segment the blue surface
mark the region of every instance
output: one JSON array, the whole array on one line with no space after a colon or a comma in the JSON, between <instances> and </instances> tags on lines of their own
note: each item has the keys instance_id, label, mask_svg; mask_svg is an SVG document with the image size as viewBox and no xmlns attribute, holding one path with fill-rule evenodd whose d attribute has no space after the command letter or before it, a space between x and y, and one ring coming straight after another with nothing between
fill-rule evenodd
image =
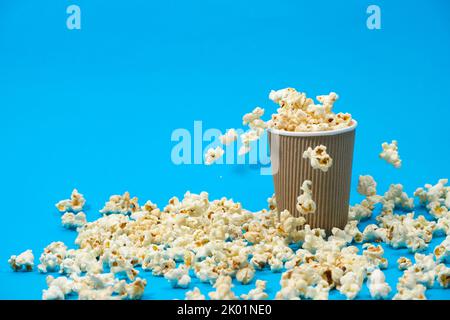
<instances>
[{"instance_id":1,"label":"blue surface","mask_svg":"<svg viewBox=\"0 0 450 320\"><path fill-rule=\"evenodd\" d=\"M93 221L109 195L129 191L143 200L150 199L162 207L172 195L182 196L187 189L196 192L207 190L212 199L225 196L241 201L246 208L256 210L266 206L266 199L273 191L271 176L260 176L258 166L240 165L174 165L170 158L172 131L177 128L192 129L194 120L202 120L204 129L239 127L242 114L258 105L272 113L276 107L267 98L269 90L292 86L313 96L335 90L341 98L336 105L337 110L351 113L359 122L354 160L352 202L361 201L355 190L358 174L373 174L382 193L392 183L403 183L409 194L426 182L435 183L440 177L449 177L448 160L450 155L448 126L450 98L450 25L448 1L381 1L348 0L344 2L328 1L268 1L177 1L64 1L2 0L0 4L0 142L2 149L0 159L0 190L3 221L0 236L0 299L40 299L46 276L35 273L12 273L6 262L10 255L31 248L38 258L42 249L52 241L60 240L70 245L76 234L63 229L53 203L67 197L75 186L86 196L89 204L88 219ZM378 159L381 142L398 139L403 165L398 171ZM151 278L145 298L183 298L184 290L171 290L163 278ZM82 8L82 30L66 29L66 7L75 3ZM371 4L379 4L382 14L382 30L366 29L366 7ZM386 255L391 261L387 274L391 286L400 274L394 260L406 250L386 250ZM268 291L272 297L277 290L279 275L264 272L257 277L272 280ZM426 292L429 298L450 299L448 291L433 289ZM237 293L247 291L252 285L236 288ZM368 298L365 288L359 297ZM431 248L443 238L431 242ZM342 298L338 293L331 298Z\"/></svg>"}]
</instances>

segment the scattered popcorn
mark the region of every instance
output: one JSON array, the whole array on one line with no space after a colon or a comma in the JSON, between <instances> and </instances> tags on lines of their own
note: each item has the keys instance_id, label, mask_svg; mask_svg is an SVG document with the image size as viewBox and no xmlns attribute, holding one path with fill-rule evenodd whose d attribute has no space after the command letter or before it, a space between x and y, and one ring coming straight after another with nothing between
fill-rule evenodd
<instances>
[{"instance_id":1,"label":"scattered popcorn","mask_svg":"<svg viewBox=\"0 0 450 320\"><path fill-rule=\"evenodd\" d=\"M32 252L32 250L27 250L17 255L12 255L8 261L9 264L14 271L32 271L34 266L34 256Z\"/></svg>"},{"instance_id":2,"label":"scattered popcorn","mask_svg":"<svg viewBox=\"0 0 450 320\"><path fill-rule=\"evenodd\" d=\"M286 210L278 212L274 195L268 199L268 208L254 213L244 209L241 204L230 199L209 200L208 193L193 194L188 191L181 200L174 196L162 210L149 200L142 206L126 192L123 196L112 196L105 206L102 217L77 228L76 249L68 249L63 242L53 242L43 250L38 267L39 272L57 272L65 276L47 278L48 288L42 292L43 299L65 299L70 295L77 295L79 299L142 299L147 282L138 277L138 267L157 276L163 276L175 287L187 288L191 281L190 272L201 281L212 284L216 290L208 294L211 299L238 299L232 290L232 278L243 284L252 282L258 269L281 273L280 288L275 299L303 299L326 300L331 290L337 289L349 299L356 298L365 280L373 297L385 299L391 292L380 269L388 268L388 261L383 257L384 249L378 242L384 242L393 248L407 248L412 252L425 250L435 233L447 234L450 224L450 216L446 212L436 221L429 221L423 216L414 217L414 213L394 214L395 208L412 208L412 202L400 185L392 185L383 197L376 194L376 182L369 176L361 176L357 190L366 198L358 205L371 212L377 202L384 205L376 224L368 224L361 233L358 227L358 219L350 220L343 229L333 228L328 238L323 229L309 227L304 216L295 217ZM449 285L449 268L443 264L448 257L448 237L428 255L415 253L415 264L403 257L398 260L399 268L404 271L397 284L395 299L425 299L425 291L437 281L442 288ZM304 212L312 212L311 181L304 181L299 201ZM431 185L425 192L427 206L430 200L445 205L445 185L442 181L430 194ZM256 280L256 287L240 297L244 299L266 299L265 281ZM186 293L186 299L206 299L197 287ZM67 212L63 215L64 219L74 221L80 213ZM362 253L351 243L364 243ZM8 262L19 267L19 256Z\"/></svg>"},{"instance_id":3,"label":"scattered popcorn","mask_svg":"<svg viewBox=\"0 0 450 320\"><path fill-rule=\"evenodd\" d=\"M61 217L62 226L68 229L76 229L76 228L84 226L87 222L85 213L81 212L79 212L75 214L71 212L65 212Z\"/></svg>"},{"instance_id":4,"label":"scattered popcorn","mask_svg":"<svg viewBox=\"0 0 450 320\"><path fill-rule=\"evenodd\" d=\"M256 288L251 290L250 290L248 294L243 294L242 293L241 298L245 300L264 300L268 298L268 294L265 292L266 288L266 281L258 280L256 280Z\"/></svg>"},{"instance_id":5,"label":"scattered popcorn","mask_svg":"<svg viewBox=\"0 0 450 320\"><path fill-rule=\"evenodd\" d=\"M237 140L238 135L237 134L236 130L232 128L232 129L227 130L225 134L220 136L219 139L223 145L228 145Z\"/></svg>"},{"instance_id":6,"label":"scattered popcorn","mask_svg":"<svg viewBox=\"0 0 450 320\"><path fill-rule=\"evenodd\" d=\"M311 186L312 182L309 180L305 180L302 185L301 189L303 193L299 196L298 195L297 201L296 208L299 213L305 215L315 213L316 209L316 205L314 201L312 199L312 195Z\"/></svg>"},{"instance_id":7,"label":"scattered popcorn","mask_svg":"<svg viewBox=\"0 0 450 320\"><path fill-rule=\"evenodd\" d=\"M169 271L164 274L164 276L170 283L174 288L187 288L192 280L188 274L189 269L184 265L180 265L178 268L169 270Z\"/></svg>"},{"instance_id":8,"label":"scattered popcorn","mask_svg":"<svg viewBox=\"0 0 450 320\"><path fill-rule=\"evenodd\" d=\"M219 146L218 145L215 149L213 148L208 149L205 155L205 163L206 165L210 165L212 164L222 157L224 153L224 150Z\"/></svg>"},{"instance_id":9,"label":"scattered popcorn","mask_svg":"<svg viewBox=\"0 0 450 320\"><path fill-rule=\"evenodd\" d=\"M371 297L375 299L386 299L391 291L391 288L385 280L385 276L383 272L378 269L375 269L370 275L368 278L367 284L370 292Z\"/></svg>"},{"instance_id":10,"label":"scattered popcorn","mask_svg":"<svg viewBox=\"0 0 450 320\"><path fill-rule=\"evenodd\" d=\"M326 146L321 145L317 146L313 149L310 146L305 152L304 150L303 157L305 159L309 159L311 167L314 169L319 169L323 172L327 172L328 170L332 165L333 161L329 154L326 152L327 148Z\"/></svg>"},{"instance_id":11,"label":"scattered popcorn","mask_svg":"<svg viewBox=\"0 0 450 320\"><path fill-rule=\"evenodd\" d=\"M56 208L61 212L78 212L82 210L84 205L86 201L82 194L81 194L76 190L78 189L73 189L71 196L71 199L62 200L60 201L56 204Z\"/></svg>"},{"instance_id":12,"label":"scattered popcorn","mask_svg":"<svg viewBox=\"0 0 450 320\"><path fill-rule=\"evenodd\" d=\"M204 300L206 299L204 295L200 292L199 288L195 287L193 287L195 288L191 291L186 292L185 296L185 300Z\"/></svg>"},{"instance_id":13,"label":"scattered popcorn","mask_svg":"<svg viewBox=\"0 0 450 320\"><path fill-rule=\"evenodd\" d=\"M386 161L391 164L396 168L400 168L401 166L401 160L398 153L398 144L396 140L394 140L389 144L386 142L382 143L382 147L383 151L381 152L379 156Z\"/></svg>"}]
</instances>

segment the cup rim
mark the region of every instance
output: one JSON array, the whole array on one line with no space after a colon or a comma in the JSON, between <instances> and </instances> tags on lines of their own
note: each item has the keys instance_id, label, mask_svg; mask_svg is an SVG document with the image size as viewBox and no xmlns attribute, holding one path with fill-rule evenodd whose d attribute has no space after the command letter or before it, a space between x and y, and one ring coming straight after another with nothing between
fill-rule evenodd
<instances>
[{"instance_id":1,"label":"cup rim","mask_svg":"<svg viewBox=\"0 0 450 320\"><path fill-rule=\"evenodd\" d=\"M267 128L268 132L280 135L289 136L303 137L318 136L327 136L336 135L355 130L358 124L357 120L352 119L352 125L348 127L333 130L323 131L317 131L299 132L295 132L276 129L271 128Z\"/></svg>"}]
</instances>

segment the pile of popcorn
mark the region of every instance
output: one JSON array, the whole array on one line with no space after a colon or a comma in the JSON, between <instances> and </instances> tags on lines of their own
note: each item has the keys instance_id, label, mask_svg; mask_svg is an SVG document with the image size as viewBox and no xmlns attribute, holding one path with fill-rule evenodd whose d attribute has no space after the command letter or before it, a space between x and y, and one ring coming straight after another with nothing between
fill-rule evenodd
<instances>
[{"instance_id":1,"label":"pile of popcorn","mask_svg":"<svg viewBox=\"0 0 450 320\"><path fill-rule=\"evenodd\" d=\"M65 299L72 296L82 299L141 299L148 281L138 275L142 272L150 272L155 276L164 277L172 287L188 289L185 299L267 299L266 282L258 279L258 270L268 269L276 273L281 272L281 289L276 294L276 299L327 299L331 290L335 289L350 299L355 299L365 284L374 299L387 299L392 291L382 270L388 267L381 241L395 248L407 248L415 254L415 263L403 256L397 263L403 273L398 282L394 299L426 299L426 290L436 284L447 289L450 283L450 269L444 264L450 261L450 188L444 178L436 184L418 188L414 194L435 219L430 221L413 213L395 214L395 208L413 209L413 199L408 197L401 185L392 185L384 195L377 195L376 182L371 176L360 176L357 191L365 197L363 202L349 208L349 221L343 230L337 228L327 237L324 230L310 228L303 216L295 217L286 210L278 213L274 196L268 199L268 208L257 212L250 212L231 199L210 200L207 193L194 194L187 192L181 200L174 196L162 210L149 200L140 206L138 199L128 193L111 196L100 211L103 216L91 222L85 222L85 216L77 218L84 206L85 198L74 189L71 199L60 201L56 206L62 213L62 224L76 230L75 250L60 242L52 242L41 253L37 270L46 275L48 288L43 291L42 299ZM20 254L11 256L8 262L14 271L33 271L34 257L30 249ZM311 181L305 181L298 206L307 213L314 212L315 205L310 196ZM256 287L238 297L233 291L232 278L243 284L255 282ZM427 247L434 235L446 235L445 240L428 255L420 254ZM361 231L357 224L362 220L370 218L377 204L381 205L381 212L376 218L377 223L368 225ZM211 284L214 290L205 295L190 284L194 276L200 281ZM362 252L356 247L362 242Z\"/></svg>"}]
</instances>

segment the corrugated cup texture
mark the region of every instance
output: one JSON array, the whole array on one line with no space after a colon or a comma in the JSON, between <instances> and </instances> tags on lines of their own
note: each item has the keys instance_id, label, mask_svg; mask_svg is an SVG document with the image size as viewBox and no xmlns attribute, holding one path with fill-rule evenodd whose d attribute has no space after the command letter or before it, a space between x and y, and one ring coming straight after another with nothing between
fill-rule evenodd
<instances>
[{"instance_id":1,"label":"corrugated cup texture","mask_svg":"<svg viewBox=\"0 0 450 320\"><path fill-rule=\"evenodd\" d=\"M329 234L333 227L344 228L348 220L349 199L355 134L354 130L333 135L321 136L290 136L269 132L269 138L275 194L279 212L286 209L295 216L301 215L296 209L296 201L301 192L300 188L304 180L312 180L312 197L317 206L316 213L304 216L307 222L312 228L322 228ZM311 167L309 159L302 159L303 152L309 147L313 148L319 145L327 146L327 152L333 159L333 165L325 172Z\"/></svg>"}]
</instances>

